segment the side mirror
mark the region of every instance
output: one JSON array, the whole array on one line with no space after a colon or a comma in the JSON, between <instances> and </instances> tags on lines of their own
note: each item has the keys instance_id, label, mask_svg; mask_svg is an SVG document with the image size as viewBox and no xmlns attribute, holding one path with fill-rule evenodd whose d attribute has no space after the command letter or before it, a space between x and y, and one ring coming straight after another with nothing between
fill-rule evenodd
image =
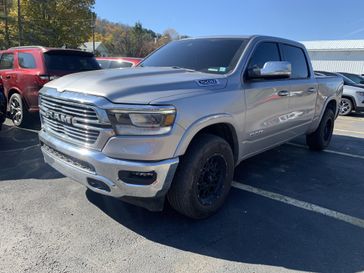
<instances>
[{"instance_id":1,"label":"side mirror","mask_svg":"<svg viewBox=\"0 0 364 273\"><path fill-rule=\"evenodd\" d=\"M270 62L266 62L263 67L264 68L253 68L248 70L248 78L251 79L259 79L266 78L273 79L290 78L291 74L291 65L289 62L283 61L274 61Z\"/></svg>"}]
</instances>

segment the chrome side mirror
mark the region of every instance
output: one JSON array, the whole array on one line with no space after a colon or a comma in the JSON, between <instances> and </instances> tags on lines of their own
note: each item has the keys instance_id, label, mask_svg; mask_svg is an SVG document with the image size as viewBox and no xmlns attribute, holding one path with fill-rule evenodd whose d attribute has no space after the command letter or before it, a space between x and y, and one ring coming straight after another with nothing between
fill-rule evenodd
<instances>
[{"instance_id":1,"label":"chrome side mirror","mask_svg":"<svg viewBox=\"0 0 364 273\"><path fill-rule=\"evenodd\" d=\"M266 62L263 67L264 68L253 68L248 70L248 78L251 79L257 79L266 78L273 79L290 78L291 74L291 65L289 62L283 61L274 61L270 62Z\"/></svg>"}]
</instances>

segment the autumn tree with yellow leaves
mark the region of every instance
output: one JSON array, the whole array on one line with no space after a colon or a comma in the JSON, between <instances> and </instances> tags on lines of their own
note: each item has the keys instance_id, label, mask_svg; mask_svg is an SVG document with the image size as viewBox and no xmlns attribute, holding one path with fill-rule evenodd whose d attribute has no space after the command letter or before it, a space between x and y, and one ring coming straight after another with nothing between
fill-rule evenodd
<instances>
[{"instance_id":1,"label":"autumn tree with yellow leaves","mask_svg":"<svg viewBox=\"0 0 364 273\"><path fill-rule=\"evenodd\" d=\"M95 13L91 10L96 0L20 0L20 33L20 39L21 45L40 45L45 46L60 47L64 46L74 48L78 47L82 43L90 38L94 24ZM5 48L19 44L19 38L18 5L16 0L1 0L0 5L0 14L1 18L0 27L0 47Z\"/></svg>"}]
</instances>

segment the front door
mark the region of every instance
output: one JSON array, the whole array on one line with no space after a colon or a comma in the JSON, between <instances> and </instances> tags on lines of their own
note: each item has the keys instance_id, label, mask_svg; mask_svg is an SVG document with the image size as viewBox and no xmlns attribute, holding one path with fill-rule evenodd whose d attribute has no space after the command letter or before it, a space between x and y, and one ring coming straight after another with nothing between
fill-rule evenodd
<instances>
[{"instance_id":1,"label":"front door","mask_svg":"<svg viewBox=\"0 0 364 273\"><path fill-rule=\"evenodd\" d=\"M257 80L245 80L244 87L246 106L246 119L243 125L245 129L244 136L244 153L246 157L285 141L290 138L290 126L287 118L290 112L289 108L290 92L290 81L287 79L261 79ZM281 61L280 51L277 43L269 42L262 42L256 46L246 69L257 68L262 68L266 62L273 61Z\"/></svg>"}]
</instances>

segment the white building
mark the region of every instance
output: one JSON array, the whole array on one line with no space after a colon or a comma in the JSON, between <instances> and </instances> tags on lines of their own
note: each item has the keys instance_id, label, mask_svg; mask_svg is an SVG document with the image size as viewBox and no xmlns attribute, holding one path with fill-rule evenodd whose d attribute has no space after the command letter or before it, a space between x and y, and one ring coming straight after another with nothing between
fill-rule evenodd
<instances>
[{"instance_id":1,"label":"white building","mask_svg":"<svg viewBox=\"0 0 364 273\"><path fill-rule=\"evenodd\" d=\"M107 49L102 42L95 42L95 49L97 53L96 55L103 57L107 57L109 54L108 50ZM79 47L82 51L93 52L93 42L86 42L82 44Z\"/></svg>"},{"instance_id":2,"label":"white building","mask_svg":"<svg viewBox=\"0 0 364 273\"><path fill-rule=\"evenodd\" d=\"M314 69L318 70L334 72L346 72L358 74L364 74L364 40L329 40L325 41L308 41L302 42L306 47L309 53Z\"/></svg>"}]
</instances>

